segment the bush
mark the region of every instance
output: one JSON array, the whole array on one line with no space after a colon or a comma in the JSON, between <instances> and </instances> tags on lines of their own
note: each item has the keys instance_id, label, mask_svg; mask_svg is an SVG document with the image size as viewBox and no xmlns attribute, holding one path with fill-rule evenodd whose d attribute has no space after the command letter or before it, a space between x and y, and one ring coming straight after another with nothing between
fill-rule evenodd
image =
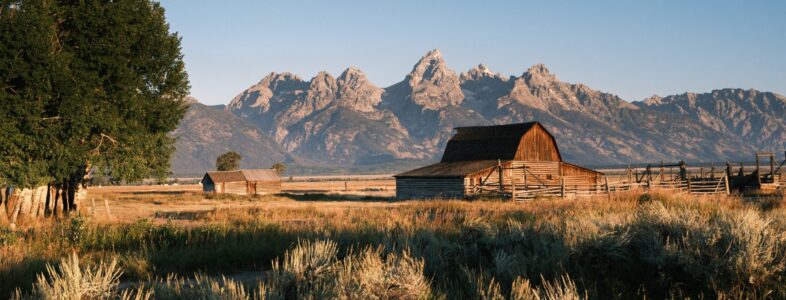
<instances>
[{"instance_id":1,"label":"bush","mask_svg":"<svg viewBox=\"0 0 786 300\"><path fill-rule=\"evenodd\" d=\"M85 218L81 216L77 216L70 218L68 222L67 222L63 231L63 240L66 245L73 246L79 246L84 240L88 229Z\"/></svg>"},{"instance_id":2,"label":"bush","mask_svg":"<svg viewBox=\"0 0 786 300\"><path fill-rule=\"evenodd\" d=\"M0 228L0 247L14 244L17 240L18 236L16 232L8 228Z\"/></svg>"},{"instance_id":3,"label":"bush","mask_svg":"<svg viewBox=\"0 0 786 300\"><path fill-rule=\"evenodd\" d=\"M70 257L62 259L58 267L56 268L50 265L46 265L46 274L39 274L33 289L33 291L29 298L36 299L71 299L75 300L86 299L105 299L117 295L117 287L121 273L122 273L118 267L115 260L108 264L101 263L96 266L82 268L79 264L79 259L75 252ZM20 297L18 292L16 297Z\"/></svg>"}]
</instances>

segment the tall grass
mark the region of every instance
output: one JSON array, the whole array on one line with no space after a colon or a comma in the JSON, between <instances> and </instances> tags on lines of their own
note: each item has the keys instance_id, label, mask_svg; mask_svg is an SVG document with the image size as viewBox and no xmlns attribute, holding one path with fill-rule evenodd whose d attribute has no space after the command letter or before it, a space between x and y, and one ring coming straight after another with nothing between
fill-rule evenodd
<instances>
[{"instance_id":1,"label":"tall grass","mask_svg":"<svg viewBox=\"0 0 786 300\"><path fill-rule=\"evenodd\" d=\"M74 249L92 266L118 257L117 265L124 270L121 282L153 282L148 291L155 298L199 298L201 294L230 299L350 298L360 294L376 299L463 298L505 299L746 298L786 298L786 211L779 205L748 203L736 198L692 198L681 195L652 195L624 194L611 199L543 200L528 203L437 201L412 202L375 206L339 207L309 203L277 209L216 210L185 223L142 221L130 224L97 224L88 220L32 228L7 239L0 249L0 292L10 293L19 287L24 295L37 292L36 274L47 272L45 263L53 264ZM262 281L241 282L226 276L249 271L261 272Z\"/></svg>"}]
</instances>

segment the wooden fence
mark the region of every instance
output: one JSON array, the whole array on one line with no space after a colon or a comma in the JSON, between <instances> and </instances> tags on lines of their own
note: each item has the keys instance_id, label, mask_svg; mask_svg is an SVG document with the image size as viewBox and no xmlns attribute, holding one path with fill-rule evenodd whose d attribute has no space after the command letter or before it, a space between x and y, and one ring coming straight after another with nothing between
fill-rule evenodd
<instances>
[{"instance_id":1,"label":"wooden fence","mask_svg":"<svg viewBox=\"0 0 786 300\"><path fill-rule=\"evenodd\" d=\"M666 191L696 195L729 194L728 178L724 176L720 178L690 178L686 180L658 180L638 182L625 180L611 181L606 176L599 184L571 184L562 179L558 185L514 185L504 186L503 193L513 199L519 201L540 198L569 198L602 195L609 195L613 193L637 190L642 191ZM492 192L496 190L493 189L485 189Z\"/></svg>"},{"instance_id":2,"label":"wooden fence","mask_svg":"<svg viewBox=\"0 0 786 300\"><path fill-rule=\"evenodd\" d=\"M602 177L600 182L593 184L574 182L567 176L559 179L557 183L552 184L546 183L517 184L515 179L509 184L501 184L501 191L498 181L492 185L478 185L473 188L475 193L495 193L519 201L540 198L569 198L602 195L609 195L614 193L637 190L642 191L665 191L695 195L730 194L728 179L725 175L719 178L689 178L685 180L646 180L639 182L632 180L609 180L607 176Z\"/></svg>"}]
</instances>

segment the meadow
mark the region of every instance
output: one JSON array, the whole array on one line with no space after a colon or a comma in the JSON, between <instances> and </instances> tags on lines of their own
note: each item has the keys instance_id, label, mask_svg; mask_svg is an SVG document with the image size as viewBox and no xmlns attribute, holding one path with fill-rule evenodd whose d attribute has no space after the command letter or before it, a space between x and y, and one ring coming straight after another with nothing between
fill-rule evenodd
<instances>
[{"instance_id":1,"label":"meadow","mask_svg":"<svg viewBox=\"0 0 786 300\"><path fill-rule=\"evenodd\" d=\"M30 223L14 231L0 229L0 295L24 299L183 299L356 299L698 299L786 299L786 209L781 198L746 200L731 196L698 198L680 194L658 193L620 193L608 198L542 199L521 203L492 199L480 201L394 201L378 196L358 197L343 195L208 196L192 191L158 191L122 193L109 189L92 193L101 204L103 199L111 200L112 216L100 210L99 204L78 216Z\"/></svg>"}]
</instances>

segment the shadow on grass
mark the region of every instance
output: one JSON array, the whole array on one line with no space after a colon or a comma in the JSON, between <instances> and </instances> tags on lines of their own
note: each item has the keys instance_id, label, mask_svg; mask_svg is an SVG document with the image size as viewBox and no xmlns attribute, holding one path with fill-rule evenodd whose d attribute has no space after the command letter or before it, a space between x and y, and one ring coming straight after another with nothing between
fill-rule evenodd
<instances>
[{"instance_id":1,"label":"shadow on grass","mask_svg":"<svg viewBox=\"0 0 786 300\"><path fill-rule=\"evenodd\" d=\"M291 193L283 193L276 196L278 196L296 201L347 201L370 202L392 202L396 201L395 197L368 196L366 195L344 195L336 194L314 193L295 194Z\"/></svg>"},{"instance_id":2,"label":"shadow on grass","mask_svg":"<svg viewBox=\"0 0 786 300\"><path fill-rule=\"evenodd\" d=\"M211 215L215 213L215 209L210 210L188 211L156 211L154 217L159 218L171 220L195 220L204 219Z\"/></svg>"},{"instance_id":3,"label":"shadow on grass","mask_svg":"<svg viewBox=\"0 0 786 300\"><path fill-rule=\"evenodd\" d=\"M130 191L128 192L121 192L118 194L125 195L180 195L193 194L197 194L196 192L190 191Z\"/></svg>"}]
</instances>

